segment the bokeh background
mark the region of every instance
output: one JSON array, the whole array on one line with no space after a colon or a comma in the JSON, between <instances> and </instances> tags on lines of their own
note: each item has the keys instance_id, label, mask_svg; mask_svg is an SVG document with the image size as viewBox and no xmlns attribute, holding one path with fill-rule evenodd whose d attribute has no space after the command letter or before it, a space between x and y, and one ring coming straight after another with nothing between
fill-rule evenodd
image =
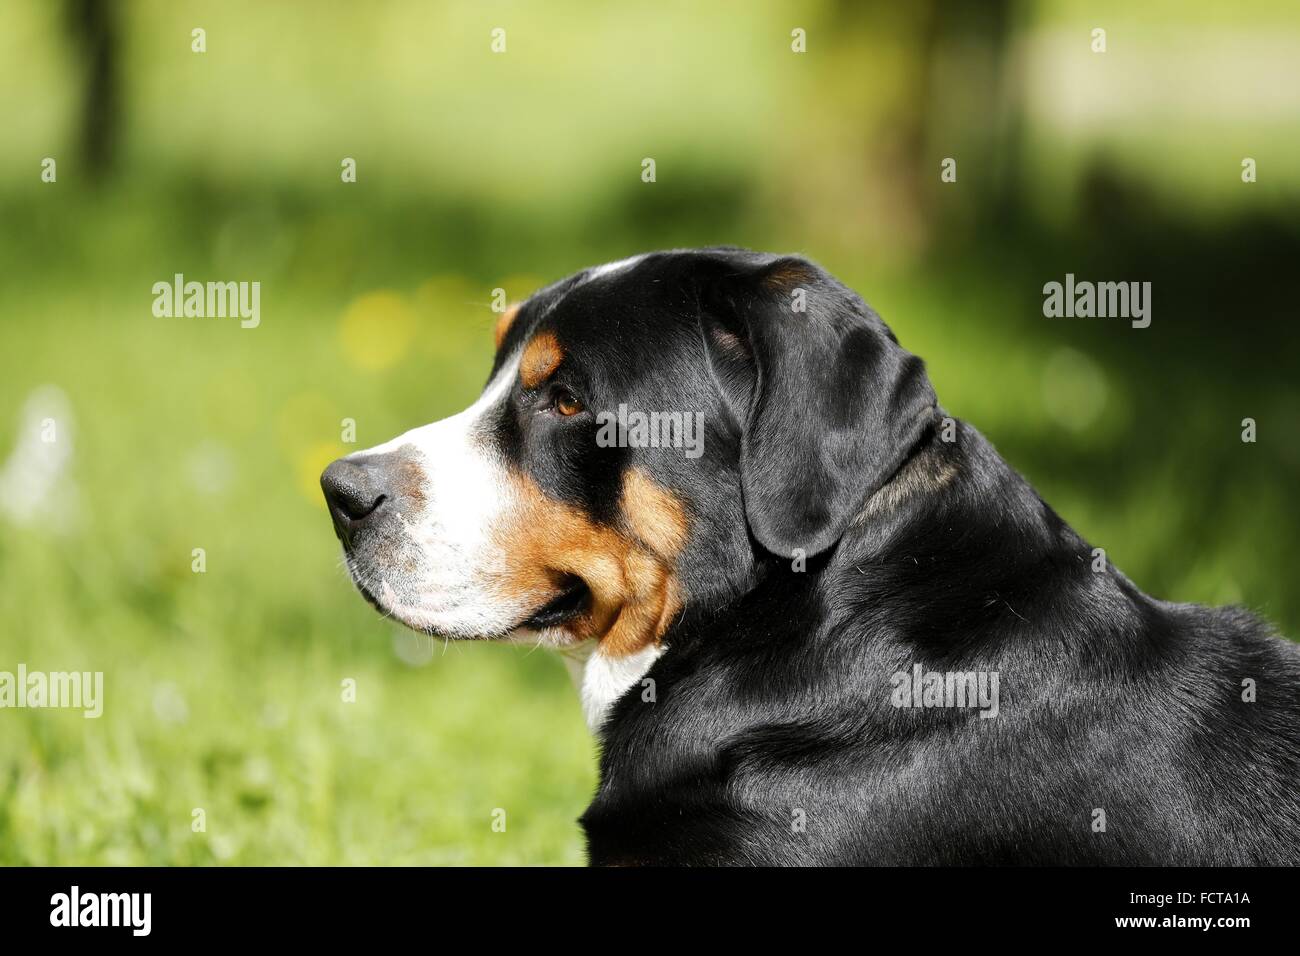
<instances>
[{"instance_id":1,"label":"bokeh background","mask_svg":"<svg viewBox=\"0 0 1300 956\"><path fill-rule=\"evenodd\" d=\"M1295 287L1300 251L1300 13L1293 2L807 2L256 2L4 0L0 43L0 669L104 671L106 710L98 721L74 711L0 710L0 864L569 864L583 860L577 818L595 786L595 753L562 663L544 651L428 641L380 620L349 587L316 482L327 460L462 408L479 390L491 361L492 289L518 296L580 267L659 247L727 243L811 255L863 293L928 367L947 410L976 424L1069 521L1150 593L1169 600L1244 604L1300 636L1297 477L1300 473L1300 348ZM1153 282L1151 328L1113 319L1044 319L1041 287L1065 276ZM189 279L261 282L261 327L244 331L234 319L154 318L151 286L180 272ZM59 423L54 446L34 438L45 417ZM357 160L357 183L340 182L342 158ZM943 158L957 159L957 183L940 182ZM357 421L357 445L341 442L342 419ZM41 182L44 158L57 160L57 183ZM191 52L192 29L206 29L206 53ZM506 29L506 52L492 53L491 30ZM1245 417L1257 420L1257 442L1240 440ZM1240 178L1245 157L1257 161L1257 183ZM206 550L206 573L192 572L192 549ZM657 182L641 181L645 157L656 159ZM1093 29L1106 29L1106 53L1093 53ZM794 29L806 30L806 53L791 51Z\"/></svg>"}]
</instances>

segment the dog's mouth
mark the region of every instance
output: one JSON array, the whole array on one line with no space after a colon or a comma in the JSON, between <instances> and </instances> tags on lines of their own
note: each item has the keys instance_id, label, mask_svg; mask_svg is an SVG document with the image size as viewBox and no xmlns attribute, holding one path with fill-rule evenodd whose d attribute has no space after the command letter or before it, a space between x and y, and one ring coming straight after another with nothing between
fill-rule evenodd
<instances>
[{"instance_id":1,"label":"dog's mouth","mask_svg":"<svg viewBox=\"0 0 1300 956\"><path fill-rule=\"evenodd\" d=\"M503 636L519 630L538 631L557 628L579 617L591 608L592 594L584 580L579 575L565 574L557 583L557 592L538 608L514 625L499 633L472 635L463 632L457 635L462 638ZM353 584L365 600L381 615L390 616L419 630L436 631L436 626L408 621L404 612L410 609L393 604L391 593L382 597L365 582L362 575L352 573Z\"/></svg>"},{"instance_id":2,"label":"dog's mouth","mask_svg":"<svg viewBox=\"0 0 1300 956\"><path fill-rule=\"evenodd\" d=\"M590 607L591 592L584 581L576 575L567 575L564 580L561 591L522 622L519 627L537 630L558 627L576 618Z\"/></svg>"}]
</instances>

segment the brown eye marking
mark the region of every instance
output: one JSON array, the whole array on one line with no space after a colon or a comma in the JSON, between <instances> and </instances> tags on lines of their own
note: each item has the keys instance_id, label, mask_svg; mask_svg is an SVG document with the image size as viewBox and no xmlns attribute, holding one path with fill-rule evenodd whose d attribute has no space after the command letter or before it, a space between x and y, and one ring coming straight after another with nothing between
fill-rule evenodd
<instances>
[{"instance_id":1,"label":"brown eye marking","mask_svg":"<svg viewBox=\"0 0 1300 956\"><path fill-rule=\"evenodd\" d=\"M554 401L554 408L561 415L568 417L581 413L584 407L579 399L566 389L561 389L557 394Z\"/></svg>"},{"instance_id":2,"label":"brown eye marking","mask_svg":"<svg viewBox=\"0 0 1300 956\"><path fill-rule=\"evenodd\" d=\"M520 309L520 303L512 303L501 315L497 321L495 328L494 335L495 347L499 349L511 326L518 314Z\"/></svg>"},{"instance_id":3,"label":"brown eye marking","mask_svg":"<svg viewBox=\"0 0 1300 956\"><path fill-rule=\"evenodd\" d=\"M554 333L549 331L543 331L534 336L525 347L521 356L519 372L521 382L525 389L534 389L547 380L558 368L565 356Z\"/></svg>"}]
</instances>

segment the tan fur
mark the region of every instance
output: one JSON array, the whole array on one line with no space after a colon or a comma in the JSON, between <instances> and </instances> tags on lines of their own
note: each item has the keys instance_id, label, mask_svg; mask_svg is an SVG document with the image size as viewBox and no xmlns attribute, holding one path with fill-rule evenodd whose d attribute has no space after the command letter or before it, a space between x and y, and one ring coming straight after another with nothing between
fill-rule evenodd
<instances>
[{"instance_id":1,"label":"tan fur","mask_svg":"<svg viewBox=\"0 0 1300 956\"><path fill-rule=\"evenodd\" d=\"M427 479L424 469L418 461L410 457L402 456L395 468L394 494L413 500L417 505L422 505L425 500L425 483Z\"/></svg>"},{"instance_id":2,"label":"tan fur","mask_svg":"<svg viewBox=\"0 0 1300 956\"><path fill-rule=\"evenodd\" d=\"M548 497L527 475L512 475L516 507L507 523L495 530L494 537L508 556L507 565L497 573L496 585L540 604L558 591L567 575L579 576L593 593L590 611L566 626L576 640L596 639L603 654L615 657L629 654L658 641L681 606L681 589L673 564L686 540L687 524L684 506L672 494L635 469L626 474L621 495L623 527L615 528L599 525L575 507Z\"/></svg>"},{"instance_id":3,"label":"tan fur","mask_svg":"<svg viewBox=\"0 0 1300 956\"><path fill-rule=\"evenodd\" d=\"M499 349L520 310L520 303L513 303L500 316L497 321L494 332L495 347Z\"/></svg>"},{"instance_id":4,"label":"tan fur","mask_svg":"<svg viewBox=\"0 0 1300 956\"><path fill-rule=\"evenodd\" d=\"M553 332L543 331L534 336L526 345L521 356L519 371L520 379L524 387L530 389L535 388L547 380L556 370L564 359L564 352Z\"/></svg>"}]
</instances>

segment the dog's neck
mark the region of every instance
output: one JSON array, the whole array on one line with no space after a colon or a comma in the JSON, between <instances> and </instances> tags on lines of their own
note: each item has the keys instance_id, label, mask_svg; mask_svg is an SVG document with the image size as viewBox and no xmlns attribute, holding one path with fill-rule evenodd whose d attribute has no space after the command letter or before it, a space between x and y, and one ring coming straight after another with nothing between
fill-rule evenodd
<instances>
[{"instance_id":1,"label":"dog's neck","mask_svg":"<svg viewBox=\"0 0 1300 956\"><path fill-rule=\"evenodd\" d=\"M850 532L881 522L888 523L890 517L904 509L908 503L918 498L937 495L952 482L958 473L960 452L951 445L940 441L935 430L930 429L895 472L891 478L871 494L850 523Z\"/></svg>"},{"instance_id":2,"label":"dog's neck","mask_svg":"<svg viewBox=\"0 0 1300 956\"><path fill-rule=\"evenodd\" d=\"M605 654L597 642L591 640L559 651L580 698L585 721L593 735L597 735L617 700L643 680L655 662L668 649L665 643L657 642L631 654L616 657ZM870 496L850 526L849 537L858 538L870 527L886 522L916 496L939 493L954 477L957 470L940 448L936 448L933 431L911 453L889 481Z\"/></svg>"}]
</instances>

